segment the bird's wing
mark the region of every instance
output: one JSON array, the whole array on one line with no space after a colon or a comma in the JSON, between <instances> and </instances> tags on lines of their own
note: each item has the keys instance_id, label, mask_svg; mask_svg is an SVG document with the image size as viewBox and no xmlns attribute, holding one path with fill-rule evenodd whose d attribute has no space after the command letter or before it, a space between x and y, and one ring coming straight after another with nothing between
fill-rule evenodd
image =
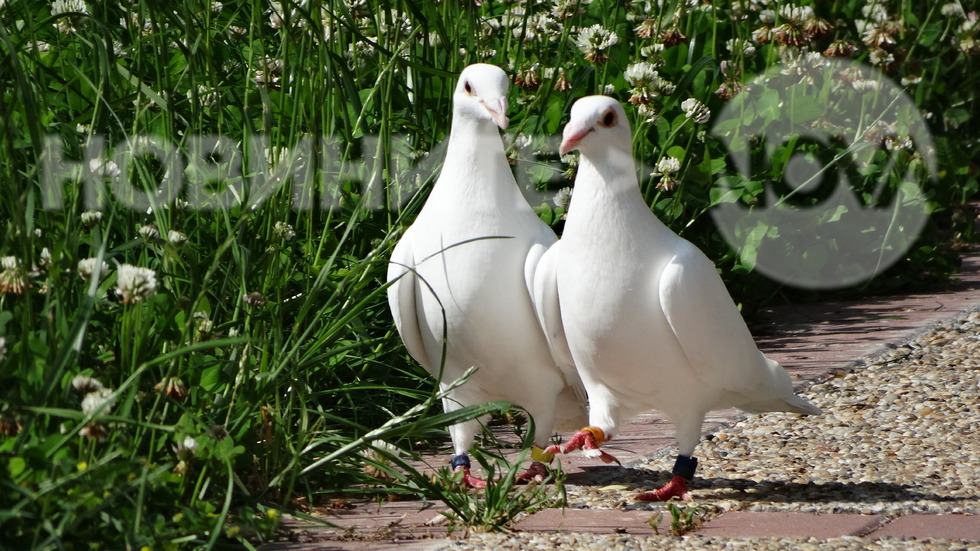
<instances>
[{"instance_id":1,"label":"bird's wing","mask_svg":"<svg viewBox=\"0 0 980 551\"><path fill-rule=\"evenodd\" d=\"M422 336L416 302L417 288L419 284L418 277L415 271L415 261L410 241L405 235L396 246L389 261L387 279L391 284L387 290L389 306L397 329L410 355L424 367L429 368L430 360L427 353Z\"/></svg>"},{"instance_id":2,"label":"bird's wing","mask_svg":"<svg viewBox=\"0 0 980 551\"><path fill-rule=\"evenodd\" d=\"M659 300L664 313L691 366L705 383L734 392L751 395L768 375L764 360L714 265L701 251L687 241L679 240L678 250L664 268L659 281Z\"/></svg>"},{"instance_id":3,"label":"bird's wing","mask_svg":"<svg viewBox=\"0 0 980 551\"><path fill-rule=\"evenodd\" d=\"M581 402L585 403L585 390L574 364L562 323L560 304L558 298L557 271L557 262L561 241L556 241L548 247L542 244L536 244L532 249L525 267L525 277L529 284L534 310L545 336L553 358L563 374L566 382L573 390Z\"/></svg>"}]
</instances>

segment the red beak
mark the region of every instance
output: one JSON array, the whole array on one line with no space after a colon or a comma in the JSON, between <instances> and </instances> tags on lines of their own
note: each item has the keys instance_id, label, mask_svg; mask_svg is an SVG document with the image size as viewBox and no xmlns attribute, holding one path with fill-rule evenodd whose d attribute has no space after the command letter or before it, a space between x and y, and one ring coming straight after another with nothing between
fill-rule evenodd
<instances>
[{"instance_id":1,"label":"red beak","mask_svg":"<svg viewBox=\"0 0 980 551\"><path fill-rule=\"evenodd\" d=\"M560 155L564 155L569 152L577 148L580 141L589 133L594 129L590 127L584 127L574 122L570 122L565 127L563 131L563 138L559 150Z\"/></svg>"}]
</instances>

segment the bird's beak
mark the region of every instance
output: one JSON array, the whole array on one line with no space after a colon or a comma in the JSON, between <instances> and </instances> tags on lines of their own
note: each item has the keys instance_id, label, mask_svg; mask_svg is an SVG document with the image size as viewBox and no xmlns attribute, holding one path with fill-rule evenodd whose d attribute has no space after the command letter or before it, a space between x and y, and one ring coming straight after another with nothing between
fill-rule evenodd
<instances>
[{"instance_id":1,"label":"bird's beak","mask_svg":"<svg viewBox=\"0 0 980 551\"><path fill-rule=\"evenodd\" d=\"M502 130L506 130L508 123L508 119L506 114L508 106L508 100L504 97L485 100L483 104L490 115L491 120Z\"/></svg>"},{"instance_id":2,"label":"bird's beak","mask_svg":"<svg viewBox=\"0 0 980 551\"><path fill-rule=\"evenodd\" d=\"M593 131L593 128L571 120L564 128L563 133L563 138L559 150L560 155L564 155L569 152L577 148L579 143L588 133Z\"/></svg>"}]
</instances>

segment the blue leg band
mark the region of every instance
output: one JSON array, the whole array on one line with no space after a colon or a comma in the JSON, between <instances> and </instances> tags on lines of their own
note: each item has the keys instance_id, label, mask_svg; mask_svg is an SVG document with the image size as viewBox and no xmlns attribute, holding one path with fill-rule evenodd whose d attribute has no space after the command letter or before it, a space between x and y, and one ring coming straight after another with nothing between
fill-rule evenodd
<instances>
[{"instance_id":1,"label":"blue leg band","mask_svg":"<svg viewBox=\"0 0 980 551\"><path fill-rule=\"evenodd\" d=\"M471 465L470 460L467 454L461 454L455 456L451 458L450 463L454 471L461 466L469 469Z\"/></svg>"},{"instance_id":2,"label":"blue leg band","mask_svg":"<svg viewBox=\"0 0 980 551\"><path fill-rule=\"evenodd\" d=\"M682 455L678 455L671 473L687 480L692 480L698 463L697 459L693 457L687 457Z\"/></svg>"}]
</instances>

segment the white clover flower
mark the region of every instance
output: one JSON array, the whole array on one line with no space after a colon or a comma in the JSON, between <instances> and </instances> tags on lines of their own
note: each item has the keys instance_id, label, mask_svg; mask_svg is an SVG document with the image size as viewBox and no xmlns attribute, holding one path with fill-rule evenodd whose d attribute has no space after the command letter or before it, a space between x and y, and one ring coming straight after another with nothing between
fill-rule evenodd
<instances>
[{"instance_id":1,"label":"white clover flower","mask_svg":"<svg viewBox=\"0 0 980 551\"><path fill-rule=\"evenodd\" d=\"M616 89L615 85L611 84L606 84L603 88L603 94L606 95L612 95L616 93Z\"/></svg>"},{"instance_id":2,"label":"white clover flower","mask_svg":"<svg viewBox=\"0 0 980 551\"><path fill-rule=\"evenodd\" d=\"M123 297L120 303L127 304L131 304L139 301L156 293L157 286L156 275L152 269L125 264L119 267L117 274L117 278L116 291Z\"/></svg>"},{"instance_id":3,"label":"white clover flower","mask_svg":"<svg viewBox=\"0 0 980 551\"><path fill-rule=\"evenodd\" d=\"M608 49L618 43L618 37L615 33L604 28L600 25L596 24L581 30L576 40L577 45L584 54L586 59L594 63L599 64L605 63L608 59Z\"/></svg>"},{"instance_id":4,"label":"white clover flower","mask_svg":"<svg viewBox=\"0 0 980 551\"><path fill-rule=\"evenodd\" d=\"M921 75L907 75L901 79L901 84L904 86L913 86L919 84L922 80Z\"/></svg>"},{"instance_id":5,"label":"white clover flower","mask_svg":"<svg viewBox=\"0 0 980 551\"><path fill-rule=\"evenodd\" d=\"M149 241L154 241L160 238L160 234L159 231L154 224L147 224L142 226L138 229L138 233L144 240Z\"/></svg>"},{"instance_id":6,"label":"white clover flower","mask_svg":"<svg viewBox=\"0 0 980 551\"><path fill-rule=\"evenodd\" d=\"M895 56L891 53L881 49L872 49L869 55L869 60L873 65L880 66L888 65L895 62Z\"/></svg>"},{"instance_id":7,"label":"white clover flower","mask_svg":"<svg viewBox=\"0 0 980 551\"><path fill-rule=\"evenodd\" d=\"M3 269L0 273L0 295L7 294L12 294L19 295L31 288L31 284L28 279L28 275L22 267L16 256L5 256L0 258L0 265Z\"/></svg>"},{"instance_id":8,"label":"white clover flower","mask_svg":"<svg viewBox=\"0 0 980 551\"><path fill-rule=\"evenodd\" d=\"M55 17L68 13L78 13L87 14L88 12L87 7L82 0L55 0L51 3L50 14Z\"/></svg>"},{"instance_id":9,"label":"white clover flower","mask_svg":"<svg viewBox=\"0 0 980 551\"><path fill-rule=\"evenodd\" d=\"M641 104L637 106L637 112L640 117L643 118L643 122L648 123L654 123L658 120L659 115L655 108L649 104Z\"/></svg>"},{"instance_id":10,"label":"white clover flower","mask_svg":"<svg viewBox=\"0 0 980 551\"><path fill-rule=\"evenodd\" d=\"M661 190L670 192L681 182L675 177L681 166L680 160L671 156L668 156L661 159L658 163L657 168L657 172L652 173L651 176L660 176L660 179L656 187Z\"/></svg>"},{"instance_id":11,"label":"white clover flower","mask_svg":"<svg viewBox=\"0 0 980 551\"><path fill-rule=\"evenodd\" d=\"M269 1L269 6L270 10L267 13L270 26L275 29L281 29L285 24L285 17L283 9L280 2L276 1Z\"/></svg>"},{"instance_id":12,"label":"white clover flower","mask_svg":"<svg viewBox=\"0 0 980 551\"><path fill-rule=\"evenodd\" d=\"M193 315L194 319L198 320L196 326L197 331L203 336L210 334L213 329L213 321L211 320L206 312L195 312Z\"/></svg>"},{"instance_id":13,"label":"white clover flower","mask_svg":"<svg viewBox=\"0 0 980 551\"><path fill-rule=\"evenodd\" d=\"M639 62L628 66L623 76L633 87L631 96L628 101L632 104L637 105L649 104L657 95L669 95L674 89L673 84L661 79L655 65L648 62Z\"/></svg>"},{"instance_id":14,"label":"white clover flower","mask_svg":"<svg viewBox=\"0 0 980 551\"><path fill-rule=\"evenodd\" d=\"M861 92L871 92L876 91L879 87L879 82L875 80L865 79L860 79L852 82L851 84L854 89Z\"/></svg>"},{"instance_id":15,"label":"white clover flower","mask_svg":"<svg viewBox=\"0 0 980 551\"><path fill-rule=\"evenodd\" d=\"M85 280L89 280L94 273L97 279L102 280L109 269L109 265L103 261L100 264L98 259L93 257L79 260L77 266L77 272L80 277Z\"/></svg>"},{"instance_id":16,"label":"white clover flower","mask_svg":"<svg viewBox=\"0 0 980 551\"><path fill-rule=\"evenodd\" d=\"M202 85L197 85L197 96L201 104L208 107L213 107L220 101L221 95L219 92L209 87ZM194 93L189 89L186 94L188 99L193 99Z\"/></svg>"},{"instance_id":17,"label":"white clover flower","mask_svg":"<svg viewBox=\"0 0 980 551\"><path fill-rule=\"evenodd\" d=\"M182 232L175 230L169 230L167 237L167 243L178 247L184 245L188 240L187 235Z\"/></svg>"},{"instance_id":18,"label":"white clover flower","mask_svg":"<svg viewBox=\"0 0 980 551\"><path fill-rule=\"evenodd\" d=\"M957 2L951 2L942 6L940 12L944 17L951 18L957 18L962 19L966 17L965 11L961 5Z\"/></svg>"},{"instance_id":19,"label":"white clover flower","mask_svg":"<svg viewBox=\"0 0 980 551\"><path fill-rule=\"evenodd\" d=\"M788 23L796 25L801 25L808 20L814 17L814 13L811 7L807 6L797 6L785 4L778 7L778 13L781 20Z\"/></svg>"},{"instance_id":20,"label":"white clover flower","mask_svg":"<svg viewBox=\"0 0 980 551\"><path fill-rule=\"evenodd\" d=\"M98 391L104 388L101 382L94 378L84 375L76 375L71 382L72 387L78 392L84 395L89 393Z\"/></svg>"},{"instance_id":21,"label":"white clover flower","mask_svg":"<svg viewBox=\"0 0 980 551\"><path fill-rule=\"evenodd\" d=\"M683 102L682 101L681 108L687 118L692 119L695 123L702 124L706 123L710 118L711 112L705 105L695 98L689 98Z\"/></svg>"},{"instance_id":22,"label":"white clover flower","mask_svg":"<svg viewBox=\"0 0 980 551\"><path fill-rule=\"evenodd\" d=\"M88 392L83 399L81 405L82 412L87 416L97 411L102 415L108 415L111 411L114 404L109 399L112 393L111 389L103 387L93 391Z\"/></svg>"},{"instance_id":23,"label":"white clover flower","mask_svg":"<svg viewBox=\"0 0 980 551\"><path fill-rule=\"evenodd\" d=\"M522 133L518 133L510 136L505 136L508 146L518 150L529 148L533 142L532 136Z\"/></svg>"},{"instance_id":24,"label":"white clover flower","mask_svg":"<svg viewBox=\"0 0 980 551\"><path fill-rule=\"evenodd\" d=\"M659 82L659 74L655 65L648 62L640 62L630 64L624 73L624 77L631 86L645 86L649 84Z\"/></svg>"},{"instance_id":25,"label":"white clover flower","mask_svg":"<svg viewBox=\"0 0 980 551\"><path fill-rule=\"evenodd\" d=\"M661 43L656 43L641 47L640 54L643 57L648 59L657 66L661 66L665 61L662 56L665 48L665 45Z\"/></svg>"},{"instance_id":26,"label":"white clover flower","mask_svg":"<svg viewBox=\"0 0 980 551\"><path fill-rule=\"evenodd\" d=\"M295 238L296 233L293 227L289 224L278 220L274 225L273 230L275 235L282 240L289 241Z\"/></svg>"},{"instance_id":27,"label":"white clover flower","mask_svg":"<svg viewBox=\"0 0 980 551\"><path fill-rule=\"evenodd\" d=\"M177 455L179 459L184 460L190 459L195 453L199 446L197 441L192 436L185 436L181 443L173 445L174 454Z\"/></svg>"},{"instance_id":28,"label":"white clover flower","mask_svg":"<svg viewBox=\"0 0 980 551\"><path fill-rule=\"evenodd\" d=\"M966 20L961 23L959 30L962 33L971 33L975 31L977 27L980 22L980 18L978 18L977 12L971 12L966 16Z\"/></svg>"},{"instance_id":29,"label":"white clover flower","mask_svg":"<svg viewBox=\"0 0 980 551\"><path fill-rule=\"evenodd\" d=\"M870 47L881 47L887 45L895 45L895 40L887 26L879 25L867 25L863 33L863 42Z\"/></svg>"},{"instance_id":30,"label":"white clover flower","mask_svg":"<svg viewBox=\"0 0 980 551\"><path fill-rule=\"evenodd\" d=\"M671 156L666 156L659 161L657 165L657 169L660 174L671 175L675 174L680 170L681 166L680 160Z\"/></svg>"},{"instance_id":31,"label":"white clover flower","mask_svg":"<svg viewBox=\"0 0 980 551\"><path fill-rule=\"evenodd\" d=\"M109 159L99 158L93 158L89 160L89 171L95 175L104 178L113 178L117 177L121 174L121 170L115 162Z\"/></svg>"},{"instance_id":32,"label":"white clover flower","mask_svg":"<svg viewBox=\"0 0 980 551\"><path fill-rule=\"evenodd\" d=\"M889 15L886 7L878 3L870 2L863 6L861 11L864 17L876 23L882 22L888 19Z\"/></svg>"},{"instance_id":33,"label":"white clover flower","mask_svg":"<svg viewBox=\"0 0 980 551\"><path fill-rule=\"evenodd\" d=\"M884 143L887 150L891 151L900 150L911 150L913 146L912 140L907 136L887 136Z\"/></svg>"},{"instance_id":34,"label":"white clover flower","mask_svg":"<svg viewBox=\"0 0 980 551\"><path fill-rule=\"evenodd\" d=\"M552 10L552 14L559 19L564 20L572 17L578 14L584 13L586 6L592 2L592 0L555 0Z\"/></svg>"},{"instance_id":35,"label":"white clover flower","mask_svg":"<svg viewBox=\"0 0 980 551\"><path fill-rule=\"evenodd\" d=\"M573 192L573 187L564 187L555 194L553 198L553 202L555 206L562 209L567 210L570 203Z\"/></svg>"},{"instance_id":36,"label":"white clover flower","mask_svg":"<svg viewBox=\"0 0 980 551\"><path fill-rule=\"evenodd\" d=\"M751 57L756 51L756 47L749 41L739 38L726 40L726 47L731 53L736 55L741 54L747 57Z\"/></svg>"},{"instance_id":37,"label":"white clover flower","mask_svg":"<svg viewBox=\"0 0 980 551\"><path fill-rule=\"evenodd\" d=\"M50 251L47 247L43 247L40 256L40 264L42 268L46 268L50 266L51 262L51 255Z\"/></svg>"},{"instance_id":38,"label":"white clover flower","mask_svg":"<svg viewBox=\"0 0 980 551\"><path fill-rule=\"evenodd\" d=\"M102 218L102 212L95 210L87 210L81 213L80 218L82 223L86 228L90 228L94 226L100 222Z\"/></svg>"},{"instance_id":39,"label":"white clover flower","mask_svg":"<svg viewBox=\"0 0 980 551\"><path fill-rule=\"evenodd\" d=\"M4 337L0 337L0 361L2 361L5 357L7 352L6 345L6 341Z\"/></svg>"}]
</instances>

